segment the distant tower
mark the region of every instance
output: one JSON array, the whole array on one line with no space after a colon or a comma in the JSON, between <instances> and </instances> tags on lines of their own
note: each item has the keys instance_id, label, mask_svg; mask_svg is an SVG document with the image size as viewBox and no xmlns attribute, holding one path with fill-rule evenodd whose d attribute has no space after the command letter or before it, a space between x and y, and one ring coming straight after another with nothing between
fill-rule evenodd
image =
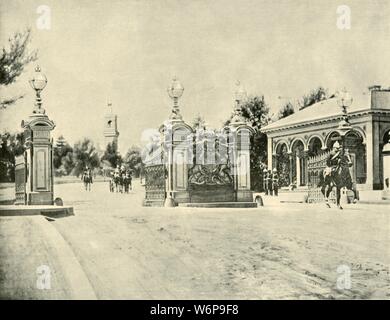
<instances>
[{"instance_id":1,"label":"distant tower","mask_svg":"<svg viewBox=\"0 0 390 320\"><path fill-rule=\"evenodd\" d=\"M109 111L105 116L104 136L105 138L105 147L110 143L115 142L118 148L118 137L119 135L117 121L117 115L113 114L112 108L112 104L110 101L108 104Z\"/></svg>"}]
</instances>

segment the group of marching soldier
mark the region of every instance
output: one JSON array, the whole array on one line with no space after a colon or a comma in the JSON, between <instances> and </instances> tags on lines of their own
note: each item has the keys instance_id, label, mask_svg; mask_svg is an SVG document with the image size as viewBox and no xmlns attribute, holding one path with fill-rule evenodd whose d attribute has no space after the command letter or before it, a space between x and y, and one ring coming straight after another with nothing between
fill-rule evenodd
<instances>
[{"instance_id":1,"label":"group of marching soldier","mask_svg":"<svg viewBox=\"0 0 390 320\"><path fill-rule=\"evenodd\" d=\"M127 193L131 190L132 190L132 177L131 172L130 170L126 170L124 166L121 166L121 168L118 164L116 168L112 173L112 175L109 181L109 186L110 192L114 192Z\"/></svg>"},{"instance_id":2,"label":"group of marching soldier","mask_svg":"<svg viewBox=\"0 0 390 320\"><path fill-rule=\"evenodd\" d=\"M279 176L275 167L273 171L265 169L263 171L263 186L265 194L266 195L271 195L278 196L279 182Z\"/></svg>"}]
</instances>

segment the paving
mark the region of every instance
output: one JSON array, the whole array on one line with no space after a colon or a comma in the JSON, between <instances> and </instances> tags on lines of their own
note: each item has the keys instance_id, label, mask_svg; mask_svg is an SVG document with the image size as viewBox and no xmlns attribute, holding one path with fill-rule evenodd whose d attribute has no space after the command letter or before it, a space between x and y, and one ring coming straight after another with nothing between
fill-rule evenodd
<instances>
[{"instance_id":1,"label":"paving","mask_svg":"<svg viewBox=\"0 0 390 320\"><path fill-rule=\"evenodd\" d=\"M342 211L333 206L330 210L324 204L280 203L276 197L264 197L264 206L255 208L192 208L188 207L164 208L142 207L143 190L136 179L134 189L129 194L109 193L108 183L94 183L92 192L86 192L80 183L58 185L55 189L56 195L64 200L64 206L74 206L75 215L46 223L53 227L69 247L92 289L97 299L347 299L390 299L390 207L379 205L349 204ZM0 217L0 231L2 243L8 237L24 238L24 246L28 246L31 241L29 234L33 227L28 222L12 230L9 223L15 219L32 219L24 217ZM50 297L71 296L72 290L60 291L68 285L66 267L52 257L54 274L51 290L58 290ZM15 279L26 277L27 270L34 269L26 260L10 257L5 265L1 259L2 273L12 274ZM32 284L25 290L20 280L16 287L8 280L6 286L8 295L24 298L35 297ZM13 246L19 252L29 251L11 240L6 252L2 251L2 257L9 255ZM45 251L44 242L28 249L50 257L52 253ZM345 276L350 276L350 286L342 286Z\"/></svg>"}]
</instances>

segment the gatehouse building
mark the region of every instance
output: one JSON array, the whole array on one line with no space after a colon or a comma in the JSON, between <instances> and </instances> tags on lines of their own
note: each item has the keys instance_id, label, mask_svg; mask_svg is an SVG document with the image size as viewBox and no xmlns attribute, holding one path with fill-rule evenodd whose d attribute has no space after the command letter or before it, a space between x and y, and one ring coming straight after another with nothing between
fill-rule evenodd
<instances>
[{"instance_id":1,"label":"gatehouse building","mask_svg":"<svg viewBox=\"0 0 390 320\"><path fill-rule=\"evenodd\" d=\"M261 130L268 136L268 168L277 168L280 175L280 185L285 187L294 184L298 187L305 187L309 184L308 175L308 159L330 149L339 134L338 127L343 118L342 112L337 102L337 98L332 98L317 103L266 126ZM345 147L349 150L353 163L351 170L352 179L356 186L357 190L382 190L384 185L383 148L389 141L390 123L390 89L383 89L379 86L371 86L368 93L353 97L353 103L348 109L349 121L353 128L345 137Z\"/></svg>"}]
</instances>

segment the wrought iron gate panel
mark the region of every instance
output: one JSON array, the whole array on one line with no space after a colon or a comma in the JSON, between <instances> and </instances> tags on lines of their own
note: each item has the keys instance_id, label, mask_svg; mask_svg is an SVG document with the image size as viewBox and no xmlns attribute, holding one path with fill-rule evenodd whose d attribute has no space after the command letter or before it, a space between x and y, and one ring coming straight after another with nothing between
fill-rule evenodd
<instances>
[{"instance_id":1,"label":"wrought iron gate panel","mask_svg":"<svg viewBox=\"0 0 390 320\"><path fill-rule=\"evenodd\" d=\"M23 205L26 204L26 166L25 157L26 156L23 155L15 157L15 204L19 204Z\"/></svg>"},{"instance_id":2,"label":"wrought iron gate panel","mask_svg":"<svg viewBox=\"0 0 390 320\"><path fill-rule=\"evenodd\" d=\"M321 191L321 189L318 185L320 181L323 171L326 167L326 160L329 154L329 150L328 152L324 152L320 154L309 158L308 161L308 203L315 203L324 202L324 197ZM329 197L330 202L336 203L336 194L333 189Z\"/></svg>"},{"instance_id":3,"label":"wrought iron gate panel","mask_svg":"<svg viewBox=\"0 0 390 320\"><path fill-rule=\"evenodd\" d=\"M146 166L144 170L145 178L145 193L146 191L145 200L148 201L164 201L166 196L165 181L166 173L165 164L158 164L156 165L152 165Z\"/></svg>"}]
</instances>

